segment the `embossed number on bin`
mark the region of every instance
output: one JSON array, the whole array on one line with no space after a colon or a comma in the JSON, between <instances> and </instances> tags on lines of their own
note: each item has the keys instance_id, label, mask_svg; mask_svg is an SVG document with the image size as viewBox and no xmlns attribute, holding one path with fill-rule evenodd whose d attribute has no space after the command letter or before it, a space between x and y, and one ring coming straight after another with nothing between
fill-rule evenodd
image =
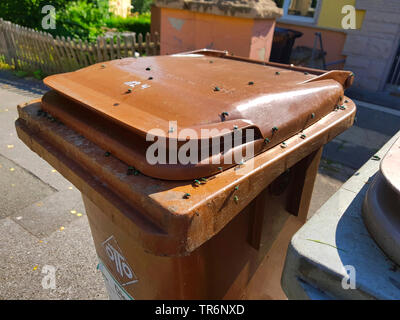
<instances>
[{"instance_id":1,"label":"embossed number on bin","mask_svg":"<svg viewBox=\"0 0 400 320\"><path fill-rule=\"evenodd\" d=\"M105 250L106 255L109 260L107 264L109 265L119 283L123 286L126 286L137 282L138 279L123 254L114 236L112 236L105 240L102 244Z\"/></svg>"}]
</instances>

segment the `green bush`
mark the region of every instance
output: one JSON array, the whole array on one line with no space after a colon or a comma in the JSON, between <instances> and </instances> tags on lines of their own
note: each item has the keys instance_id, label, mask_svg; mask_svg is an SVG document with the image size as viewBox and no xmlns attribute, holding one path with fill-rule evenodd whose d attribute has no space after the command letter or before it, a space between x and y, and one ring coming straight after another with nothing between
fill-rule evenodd
<instances>
[{"instance_id":1,"label":"green bush","mask_svg":"<svg viewBox=\"0 0 400 320\"><path fill-rule=\"evenodd\" d=\"M109 28L113 28L118 29L116 30L120 32L127 31L136 32L137 34L142 33L144 36L148 32L150 32L151 18L150 13L146 13L141 15L131 16L125 18L117 16L112 17L106 21L106 26Z\"/></svg>"},{"instance_id":2,"label":"green bush","mask_svg":"<svg viewBox=\"0 0 400 320\"><path fill-rule=\"evenodd\" d=\"M62 36L91 41L95 41L98 36L104 34L107 28L115 29L120 32L128 31L145 34L150 31L151 17L148 11L152 1L143 0L134 2L137 6L136 10L146 11L146 13L138 14L124 18L112 15L109 11L109 0L77 0L73 1L59 0L50 1L46 0L0 0L0 16L4 19L36 30L49 32L54 36ZM56 9L56 30L41 30L41 23L44 16L41 12L41 8L47 4L52 4Z\"/></svg>"},{"instance_id":3,"label":"green bush","mask_svg":"<svg viewBox=\"0 0 400 320\"><path fill-rule=\"evenodd\" d=\"M104 27L106 23L106 20L110 18L109 8L107 0L90 1L84 0L80 0L74 1L68 3L64 10L60 10L56 11L56 30L47 30L54 35L56 35L86 40L93 41L100 35L104 33Z\"/></svg>"},{"instance_id":4,"label":"green bush","mask_svg":"<svg viewBox=\"0 0 400 320\"><path fill-rule=\"evenodd\" d=\"M150 11L151 5L153 1L154 0L133 0L132 3L134 12L145 13Z\"/></svg>"},{"instance_id":5,"label":"green bush","mask_svg":"<svg viewBox=\"0 0 400 320\"><path fill-rule=\"evenodd\" d=\"M54 35L65 36L69 36L73 38L78 38L92 40L104 32L102 28L105 24L105 20L110 17L108 5L108 0L79 0L75 1L61 0L54 0L50 1L46 0L0 0L0 17L6 20L35 30L48 32ZM45 15L41 11L43 6L49 4L56 8L56 30L42 30L42 20Z\"/></svg>"},{"instance_id":6,"label":"green bush","mask_svg":"<svg viewBox=\"0 0 400 320\"><path fill-rule=\"evenodd\" d=\"M54 0L50 1L46 0L0 0L0 17L8 21L27 27L38 30L41 29L41 22L44 16L41 12L43 6L50 4L55 7L56 11L62 11L65 7L70 1L66 0Z\"/></svg>"}]
</instances>

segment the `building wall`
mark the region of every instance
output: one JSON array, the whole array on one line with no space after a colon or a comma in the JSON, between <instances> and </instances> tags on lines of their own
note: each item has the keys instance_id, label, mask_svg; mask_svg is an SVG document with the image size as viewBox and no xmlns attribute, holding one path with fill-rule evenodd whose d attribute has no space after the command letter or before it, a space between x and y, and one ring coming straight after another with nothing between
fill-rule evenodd
<instances>
[{"instance_id":1,"label":"building wall","mask_svg":"<svg viewBox=\"0 0 400 320\"><path fill-rule=\"evenodd\" d=\"M343 18L342 9L345 5L355 5L356 0L324 0L322 2L318 20L318 27L330 28L340 30L342 29L341 22ZM359 29L361 28L364 18L365 14L365 10L356 10L356 28Z\"/></svg>"},{"instance_id":2,"label":"building wall","mask_svg":"<svg viewBox=\"0 0 400 320\"><path fill-rule=\"evenodd\" d=\"M289 28L303 32L303 37L296 40L295 46L314 47L315 32L321 32L325 51L327 50L326 63L346 59L346 64L342 65L335 65L334 68L342 68L353 71L355 75L354 87L372 91L380 91L384 89L400 40L400 0L322 0L316 23L305 23L283 18L277 22L277 27ZM341 24L343 18L342 9L343 5L353 5L356 9L356 30L343 30Z\"/></svg>"},{"instance_id":3,"label":"building wall","mask_svg":"<svg viewBox=\"0 0 400 320\"><path fill-rule=\"evenodd\" d=\"M294 46L304 46L312 48L314 47L315 35L316 32L320 32L322 37L324 49L327 53L326 58L326 62L329 63L345 60L346 56L343 52L344 45L346 41L347 34L346 30L343 30L341 23L344 16L342 13L343 6L348 5L355 5L356 0L322 0L319 9L320 10L316 12L317 16L315 23L301 23L289 18L284 17L278 21L277 26L279 27L293 29L302 32L303 36L297 39ZM356 26L358 29L362 26L365 14L365 10L356 10ZM339 63L329 67L329 69L343 69L345 63ZM319 50L319 43L317 47Z\"/></svg>"},{"instance_id":4,"label":"building wall","mask_svg":"<svg viewBox=\"0 0 400 320\"><path fill-rule=\"evenodd\" d=\"M338 61L346 59L346 57L342 52L346 39L346 33L342 31L338 31L322 29L317 27L309 26L288 24L282 23L277 23L277 26L283 28L291 29L302 32L303 36L296 39L295 43L295 47L299 46L303 46L312 48L314 47L315 35L316 32L321 32L321 37L322 35L324 49L327 53L326 58L326 63ZM342 63L337 65L332 66L331 69L343 69L344 64ZM319 43L317 47L319 50Z\"/></svg>"},{"instance_id":5,"label":"building wall","mask_svg":"<svg viewBox=\"0 0 400 320\"><path fill-rule=\"evenodd\" d=\"M346 41L343 52L347 57L345 68L353 71L356 76L354 86L371 91L378 91L384 89L391 66L400 41L400 0L357 0L356 7L366 11L364 21L361 29L349 32Z\"/></svg>"}]
</instances>

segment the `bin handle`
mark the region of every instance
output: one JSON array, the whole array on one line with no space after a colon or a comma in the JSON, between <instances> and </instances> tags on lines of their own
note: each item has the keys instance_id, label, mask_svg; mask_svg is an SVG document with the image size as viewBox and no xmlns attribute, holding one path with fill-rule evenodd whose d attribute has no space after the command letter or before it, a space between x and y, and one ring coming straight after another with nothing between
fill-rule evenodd
<instances>
[{"instance_id":1,"label":"bin handle","mask_svg":"<svg viewBox=\"0 0 400 320\"><path fill-rule=\"evenodd\" d=\"M340 83L343 87L345 89L349 88L353 83L354 81L354 75L351 71L332 70L309 80L302 82L301 84L324 80L334 80Z\"/></svg>"}]
</instances>

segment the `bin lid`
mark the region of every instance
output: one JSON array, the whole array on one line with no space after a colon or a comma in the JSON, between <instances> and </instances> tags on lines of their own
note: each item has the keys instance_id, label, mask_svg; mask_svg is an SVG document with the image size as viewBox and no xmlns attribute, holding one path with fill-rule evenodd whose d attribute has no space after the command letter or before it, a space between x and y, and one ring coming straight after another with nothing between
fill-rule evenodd
<instances>
[{"instance_id":1,"label":"bin lid","mask_svg":"<svg viewBox=\"0 0 400 320\"><path fill-rule=\"evenodd\" d=\"M186 180L209 176L239 163L282 142L316 122L341 105L345 88L352 84L353 74L347 71L323 71L251 60L232 56L225 52L201 50L193 52L164 56L120 59L96 64L73 72L49 76L44 81L52 90L42 98L42 108L115 156L145 174L156 178L176 180ZM248 154L241 146L251 147L253 151ZM197 154L191 152L197 148Z\"/></svg>"}]
</instances>

